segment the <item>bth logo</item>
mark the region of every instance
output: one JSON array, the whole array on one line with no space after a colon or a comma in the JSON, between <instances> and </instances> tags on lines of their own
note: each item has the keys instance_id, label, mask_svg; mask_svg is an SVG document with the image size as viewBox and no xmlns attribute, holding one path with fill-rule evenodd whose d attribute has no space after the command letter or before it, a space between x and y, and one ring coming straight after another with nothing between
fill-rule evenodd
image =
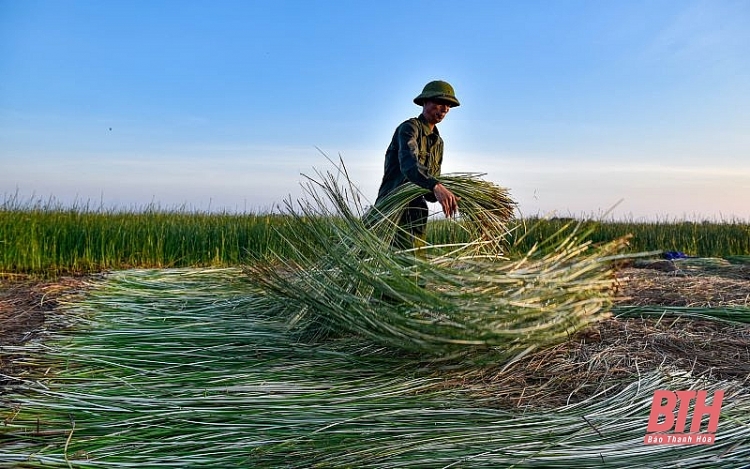
<instances>
[{"instance_id":1,"label":"bth logo","mask_svg":"<svg viewBox=\"0 0 750 469\"><path fill-rule=\"evenodd\" d=\"M703 390L695 391L691 390L685 391L656 390L653 397L647 430L644 440L644 444L694 444L709 445L714 443L724 394L724 390L715 390L711 405L706 403L707 391ZM694 405L691 423L689 432L685 432L686 424L690 405L694 400ZM709 416L707 431L702 433L701 428L702 420L705 415Z\"/></svg>"}]
</instances>

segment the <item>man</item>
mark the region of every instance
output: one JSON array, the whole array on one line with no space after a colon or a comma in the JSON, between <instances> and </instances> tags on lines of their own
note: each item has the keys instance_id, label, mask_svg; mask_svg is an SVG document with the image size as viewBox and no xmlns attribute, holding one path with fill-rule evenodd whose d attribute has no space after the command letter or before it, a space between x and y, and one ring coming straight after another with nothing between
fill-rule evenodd
<instances>
[{"instance_id":1,"label":"man","mask_svg":"<svg viewBox=\"0 0 750 469\"><path fill-rule=\"evenodd\" d=\"M432 192L411 202L402 214L398 223L400 228L393 243L394 247L405 249L419 247L423 243L428 215L427 201L440 203L444 214L451 218L458 210L458 198L449 190L435 179L440 174L443 157L443 142L436 125L443 120L451 108L459 106L453 87L447 82L438 80L427 83L421 94L414 99L414 103L422 107L422 112L418 117L409 119L397 127L385 156L384 174L375 204L406 182L411 182Z\"/></svg>"}]
</instances>

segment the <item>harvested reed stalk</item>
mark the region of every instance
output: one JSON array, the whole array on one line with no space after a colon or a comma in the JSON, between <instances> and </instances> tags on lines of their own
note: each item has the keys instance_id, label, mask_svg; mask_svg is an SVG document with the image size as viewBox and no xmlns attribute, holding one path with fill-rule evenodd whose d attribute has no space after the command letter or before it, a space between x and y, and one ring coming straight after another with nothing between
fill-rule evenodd
<instances>
[{"instance_id":1,"label":"harvested reed stalk","mask_svg":"<svg viewBox=\"0 0 750 469\"><path fill-rule=\"evenodd\" d=\"M750 308L741 306L726 306L714 308L706 307L688 307L656 305L645 305L635 306L619 305L612 308L612 313L618 317L678 317L682 316L695 318L714 319L735 323L746 324L750 323Z\"/></svg>"},{"instance_id":2,"label":"harvested reed stalk","mask_svg":"<svg viewBox=\"0 0 750 469\"><path fill-rule=\"evenodd\" d=\"M313 345L298 342L288 334L274 311L266 311L237 270L167 270L117 272L88 292L85 299L66 306L66 314L91 319L86 330L60 331L45 344L29 344L43 359L57 363L62 373L48 375L40 382L28 382L23 395L2 396L15 404L1 408L3 420L0 431L0 467L88 468L323 467L487 467L616 467L743 467L750 456L750 399L739 383L699 380L687 373L642 373L618 392L603 391L581 402L548 410L530 409L514 412L495 407L491 400L467 395L466 389L446 389L443 378L459 383L464 372L458 369L437 378L420 365L351 337ZM716 441L713 445L643 445L653 395L656 389L725 391Z\"/></svg>"},{"instance_id":3,"label":"harvested reed stalk","mask_svg":"<svg viewBox=\"0 0 750 469\"><path fill-rule=\"evenodd\" d=\"M471 239L482 241L473 246L492 253L499 251L508 237L509 224L514 219L515 203L510 196L508 190L481 179L482 173L456 173L442 176L439 181L459 198L460 225L468 232ZM411 200L426 195L429 191L408 182L383 199L365 215L366 223L383 239L390 241L398 228L397 224L402 211Z\"/></svg>"},{"instance_id":4,"label":"harvested reed stalk","mask_svg":"<svg viewBox=\"0 0 750 469\"><path fill-rule=\"evenodd\" d=\"M462 198L464 217L476 226L480 237L471 242L421 248L425 256L390 249L387 233L396 230L395 216L417 193L407 187L398 191L379 207L380 219L373 225L370 215L363 218L358 190L343 170L343 184L333 173L319 174L320 180L311 179L305 187L309 197L287 207L296 227L287 231L296 235L287 241L301 252L315 253L294 264L277 255L274 262L258 262L246 268L247 273L265 289L270 307L284 309L292 326L317 338L342 331L359 334L387 346L440 358L463 356L500 360L537 347L562 341L584 326L605 316L614 282L608 259L624 245L623 239L597 246L579 240L575 227L569 226L549 245L536 246L525 258L510 260L503 257L502 248L510 212L496 208L507 204L491 205L486 196L494 197L503 190L486 190L492 185L473 176L458 175L443 177Z\"/></svg>"}]
</instances>

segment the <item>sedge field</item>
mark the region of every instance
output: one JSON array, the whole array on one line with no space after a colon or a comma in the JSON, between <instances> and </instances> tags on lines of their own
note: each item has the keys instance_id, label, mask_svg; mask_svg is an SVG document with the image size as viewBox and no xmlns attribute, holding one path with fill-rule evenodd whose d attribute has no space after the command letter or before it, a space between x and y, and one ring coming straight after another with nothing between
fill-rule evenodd
<instances>
[{"instance_id":1,"label":"sedge field","mask_svg":"<svg viewBox=\"0 0 750 469\"><path fill-rule=\"evenodd\" d=\"M6 204L0 210L0 272L53 276L62 274L96 272L137 267L213 267L242 265L252 258L272 252L291 258L305 254L288 243L294 229L286 214L255 214L209 213L147 209L139 211L99 211L81 207L68 209L48 204ZM633 253L659 251L680 251L690 256L731 258L750 254L750 224L738 221L716 222L671 221L666 222L602 221L582 221L582 229L593 243L605 242L627 235L632 235L627 250ZM571 224L571 219L531 219L519 220L517 227L508 234L510 247L516 254L527 252L534 243L547 240L567 224ZM440 244L468 241L460 222L437 220L431 223L428 233L430 244Z\"/></svg>"}]
</instances>

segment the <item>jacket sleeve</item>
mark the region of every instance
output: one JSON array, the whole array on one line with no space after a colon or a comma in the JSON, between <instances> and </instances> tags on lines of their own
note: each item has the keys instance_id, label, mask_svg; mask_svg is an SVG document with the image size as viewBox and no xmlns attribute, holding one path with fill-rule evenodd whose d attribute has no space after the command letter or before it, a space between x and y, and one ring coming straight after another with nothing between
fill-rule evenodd
<instances>
[{"instance_id":1,"label":"jacket sleeve","mask_svg":"<svg viewBox=\"0 0 750 469\"><path fill-rule=\"evenodd\" d=\"M398 128L399 153L398 155L400 168L403 175L411 182L419 186L432 191L438 182L435 178L430 175L426 166L419 161L419 153L418 130L417 125L412 121L406 121Z\"/></svg>"}]
</instances>

